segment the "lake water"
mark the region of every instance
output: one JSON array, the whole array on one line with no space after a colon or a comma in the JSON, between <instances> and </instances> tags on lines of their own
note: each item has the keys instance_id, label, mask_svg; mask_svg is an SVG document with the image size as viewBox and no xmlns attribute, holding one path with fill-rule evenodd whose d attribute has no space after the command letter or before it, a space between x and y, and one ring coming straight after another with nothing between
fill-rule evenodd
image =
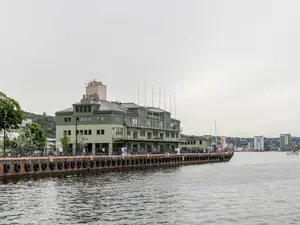
<instances>
[{"instance_id":1,"label":"lake water","mask_svg":"<svg viewBox=\"0 0 300 225\"><path fill-rule=\"evenodd\" d=\"M247 224L251 225L260 224L280 225L287 224L300 224L300 156L288 156L284 153L269 152L271 153L236 153L229 163L177 167L173 168L153 169L141 171L113 172L96 175L47 178L36 180L22 180L0 184L0 224L99 224L103 225L124 224L167 224L174 225L179 224L196 225L203 224L234 225Z\"/></svg>"}]
</instances>

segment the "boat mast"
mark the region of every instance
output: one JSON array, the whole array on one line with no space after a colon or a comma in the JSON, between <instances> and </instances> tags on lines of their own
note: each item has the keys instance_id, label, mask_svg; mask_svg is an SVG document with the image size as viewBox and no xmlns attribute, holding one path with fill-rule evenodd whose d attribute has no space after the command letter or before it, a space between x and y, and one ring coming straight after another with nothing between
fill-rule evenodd
<instances>
[{"instance_id":1,"label":"boat mast","mask_svg":"<svg viewBox=\"0 0 300 225\"><path fill-rule=\"evenodd\" d=\"M216 149L217 151L218 147L217 140L218 142L217 137L217 129L216 120L215 122L215 143Z\"/></svg>"}]
</instances>

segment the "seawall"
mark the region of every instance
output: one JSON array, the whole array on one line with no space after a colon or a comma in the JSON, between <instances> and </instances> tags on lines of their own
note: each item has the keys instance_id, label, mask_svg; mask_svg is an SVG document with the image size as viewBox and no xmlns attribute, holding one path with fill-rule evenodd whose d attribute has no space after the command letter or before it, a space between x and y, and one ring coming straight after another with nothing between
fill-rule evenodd
<instances>
[{"instance_id":1,"label":"seawall","mask_svg":"<svg viewBox=\"0 0 300 225\"><path fill-rule=\"evenodd\" d=\"M184 165L229 162L234 153L226 153L182 154L169 154L147 155L113 156L115 155L107 156L98 156L50 157L17 158L0 158L0 178L6 178L22 176L47 175L51 176L51 175L63 173L72 173L88 171L110 171L114 169L128 169L152 167L173 166Z\"/></svg>"}]
</instances>

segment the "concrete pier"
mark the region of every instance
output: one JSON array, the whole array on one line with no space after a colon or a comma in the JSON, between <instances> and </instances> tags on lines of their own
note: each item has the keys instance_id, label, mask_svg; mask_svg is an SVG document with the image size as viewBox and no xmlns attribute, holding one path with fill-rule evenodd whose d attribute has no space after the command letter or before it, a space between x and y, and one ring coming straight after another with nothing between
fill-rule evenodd
<instances>
[{"instance_id":1,"label":"concrete pier","mask_svg":"<svg viewBox=\"0 0 300 225\"><path fill-rule=\"evenodd\" d=\"M113 169L118 169L125 168L129 169L147 167L173 166L180 165L200 164L211 163L227 162L230 160L234 153L226 153L186 154L175 154L141 155L119 156L90 156L58 157L45 157L23 158L0 158L0 179L4 178L20 176L36 175L41 174L50 175L62 173L73 173L85 171L110 171Z\"/></svg>"}]
</instances>

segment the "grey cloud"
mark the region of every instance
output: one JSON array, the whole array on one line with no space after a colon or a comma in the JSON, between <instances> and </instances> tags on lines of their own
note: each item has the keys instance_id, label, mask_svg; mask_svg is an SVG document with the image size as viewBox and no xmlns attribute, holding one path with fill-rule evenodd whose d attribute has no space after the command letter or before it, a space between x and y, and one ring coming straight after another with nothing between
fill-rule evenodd
<instances>
[{"instance_id":1,"label":"grey cloud","mask_svg":"<svg viewBox=\"0 0 300 225\"><path fill-rule=\"evenodd\" d=\"M300 110L297 103L297 85L300 80L298 63L300 46L299 41L299 1L266 0L262 1L218 0L205 1L195 0L181 1L177 0L155 1L129 0L98 1L94 0L86 1L71 0L67 1L50 0L38 1L15 1L5 0L0 2L0 89L9 95L18 99L26 110L41 113L45 111L52 114L57 110L65 108L80 98L84 91L84 83L91 79L96 78L108 85L108 96L110 100L137 101L137 82L140 81L141 99L144 103L143 88L147 83L147 102L151 104L151 84L155 85L156 97L155 104L158 104L158 88L176 91L177 107L177 117L181 119L184 132L197 134L214 133L213 121L217 120L220 134L250 136L261 134L277 136L282 132L290 132L295 135L300 135L298 128L298 117ZM169 109L169 96L166 103Z\"/></svg>"}]
</instances>

